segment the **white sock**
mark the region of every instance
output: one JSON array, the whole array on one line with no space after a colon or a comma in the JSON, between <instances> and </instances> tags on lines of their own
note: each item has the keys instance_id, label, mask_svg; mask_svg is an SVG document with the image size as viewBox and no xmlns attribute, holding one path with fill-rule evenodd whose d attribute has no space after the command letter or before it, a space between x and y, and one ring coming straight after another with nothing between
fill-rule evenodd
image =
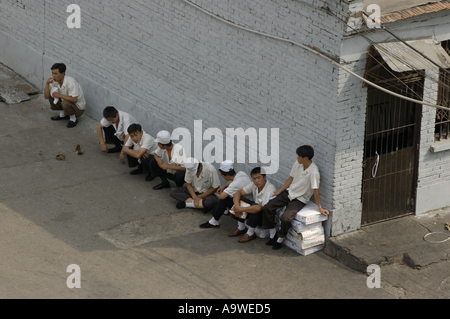
<instances>
[{"instance_id":1,"label":"white sock","mask_svg":"<svg viewBox=\"0 0 450 319\"><path fill-rule=\"evenodd\" d=\"M194 202L189 202L191 203L187 202L186 203L186 207L193 208L195 208Z\"/></svg>"},{"instance_id":2,"label":"white sock","mask_svg":"<svg viewBox=\"0 0 450 319\"><path fill-rule=\"evenodd\" d=\"M270 237L271 239L275 237L277 230L276 232L276 228L273 228L269 230L270 232Z\"/></svg>"},{"instance_id":3,"label":"white sock","mask_svg":"<svg viewBox=\"0 0 450 319\"><path fill-rule=\"evenodd\" d=\"M71 117L70 115L70 121L76 122L76 119L77 121L76 115L72 115Z\"/></svg>"},{"instance_id":4,"label":"white sock","mask_svg":"<svg viewBox=\"0 0 450 319\"><path fill-rule=\"evenodd\" d=\"M219 223L213 216L209 222L209 224L216 226L220 225L219 224Z\"/></svg>"},{"instance_id":5,"label":"white sock","mask_svg":"<svg viewBox=\"0 0 450 319\"><path fill-rule=\"evenodd\" d=\"M245 223L238 221L238 229L240 230L244 230L246 228Z\"/></svg>"},{"instance_id":6,"label":"white sock","mask_svg":"<svg viewBox=\"0 0 450 319\"><path fill-rule=\"evenodd\" d=\"M253 236L255 232L255 228L251 227L248 227L247 235L249 236Z\"/></svg>"},{"instance_id":7,"label":"white sock","mask_svg":"<svg viewBox=\"0 0 450 319\"><path fill-rule=\"evenodd\" d=\"M278 243L282 243L284 241L284 237L279 237L277 240Z\"/></svg>"},{"instance_id":8,"label":"white sock","mask_svg":"<svg viewBox=\"0 0 450 319\"><path fill-rule=\"evenodd\" d=\"M65 116L65 114L63 110L59 112L61 113L59 115L61 118Z\"/></svg>"}]
</instances>

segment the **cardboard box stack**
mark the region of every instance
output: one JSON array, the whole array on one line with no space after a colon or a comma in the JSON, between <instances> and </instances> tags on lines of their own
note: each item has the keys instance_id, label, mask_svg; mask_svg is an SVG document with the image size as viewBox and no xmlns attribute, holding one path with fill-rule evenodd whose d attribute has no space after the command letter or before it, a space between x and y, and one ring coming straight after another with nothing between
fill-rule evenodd
<instances>
[{"instance_id":1,"label":"cardboard box stack","mask_svg":"<svg viewBox=\"0 0 450 319\"><path fill-rule=\"evenodd\" d=\"M322 225L323 221L327 220L328 217L321 214L316 204L310 201L305 207L298 212L286 237L283 243L283 245L297 252L302 255L307 255L323 249L325 241L324 229Z\"/></svg>"}]
</instances>

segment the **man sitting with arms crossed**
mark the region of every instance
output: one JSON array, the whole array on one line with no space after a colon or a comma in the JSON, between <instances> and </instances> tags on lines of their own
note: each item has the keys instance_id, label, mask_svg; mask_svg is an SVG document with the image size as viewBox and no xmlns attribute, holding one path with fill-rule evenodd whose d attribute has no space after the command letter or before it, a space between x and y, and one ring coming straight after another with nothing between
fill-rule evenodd
<instances>
[{"instance_id":1,"label":"man sitting with arms crossed","mask_svg":"<svg viewBox=\"0 0 450 319\"><path fill-rule=\"evenodd\" d=\"M186 207L203 209L204 212L206 212L214 207L218 200L215 193L220 186L220 179L214 166L206 162L201 162L194 158L189 158L185 160L184 165L186 169L186 173L185 177L186 185L185 187L172 188L170 194L175 199L180 201L175 205L179 210Z\"/></svg>"},{"instance_id":2,"label":"man sitting with arms crossed","mask_svg":"<svg viewBox=\"0 0 450 319\"><path fill-rule=\"evenodd\" d=\"M310 200L313 193L321 214L325 215L329 215L329 211L322 208L319 192L320 175L317 165L311 161L314 155L314 151L312 147L308 145L304 145L299 147L296 151L297 155L297 160L294 164L289 177L280 190L274 192L275 198L269 201L263 208L263 216L262 227L265 229L270 229L270 239L266 244L275 250L280 249L295 216ZM277 235L275 227L276 225L276 210L286 205L286 209L281 217L281 228Z\"/></svg>"},{"instance_id":3,"label":"man sitting with arms crossed","mask_svg":"<svg viewBox=\"0 0 450 319\"><path fill-rule=\"evenodd\" d=\"M219 171L221 175L227 182L226 184L220 187L217 192L219 195L219 199L212 212L213 217L207 222L200 225L200 228L219 228L219 220L226 210L231 208L233 205L233 197L235 193L251 183L250 179L246 173L242 171L236 173L233 166L233 161L227 160L222 162L220 166ZM239 235L239 233L230 233L229 236L231 237Z\"/></svg>"},{"instance_id":4,"label":"man sitting with arms crossed","mask_svg":"<svg viewBox=\"0 0 450 319\"><path fill-rule=\"evenodd\" d=\"M130 175L135 175L143 173L150 175L150 161L153 157L153 155L158 146L152 136L144 132L140 124L133 124L128 127L129 138L123 147L119 159L124 163L124 155L126 155L128 160L128 164L130 168L138 166L137 169L130 172Z\"/></svg>"},{"instance_id":5,"label":"man sitting with arms crossed","mask_svg":"<svg viewBox=\"0 0 450 319\"><path fill-rule=\"evenodd\" d=\"M233 199L234 205L233 209L234 215L232 217L238 220L238 228L234 231L241 233L246 230L246 225L248 228L247 232L239 239L239 242L244 243L252 240L256 238L255 230L256 226L261 226L262 220L262 211L263 207L268 201L269 197L271 197L276 190L275 186L267 180L266 175L259 166L250 171L253 182L249 184L235 194ZM253 201L249 207L242 207L241 204L242 196L249 195L250 193L253 197ZM242 218L246 212L247 214L246 218L242 220Z\"/></svg>"}]
</instances>

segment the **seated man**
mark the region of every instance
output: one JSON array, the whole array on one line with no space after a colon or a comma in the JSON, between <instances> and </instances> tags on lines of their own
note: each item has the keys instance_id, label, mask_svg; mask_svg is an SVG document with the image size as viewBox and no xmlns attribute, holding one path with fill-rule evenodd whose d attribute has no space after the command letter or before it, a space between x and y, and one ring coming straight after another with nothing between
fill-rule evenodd
<instances>
[{"instance_id":1,"label":"seated man","mask_svg":"<svg viewBox=\"0 0 450 319\"><path fill-rule=\"evenodd\" d=\"M218 189L219 196L219 200L212 212L212 218L207 222L200 225L200 228L219 228L219 220L226 210L231 208L233 205L233 197L235 193L251 183L250 179L246 173L242 171L236 173L233 166L233 161L227 160L222 162L219 168L221 175L227 182L226 184ZM233 232L228 235L231 237L239 235L240 233L235 233Z\"/></svg>"},{"instance_id":2,"label":"seated man","mask_svg":"<svg viewBox=\"0 0 450 319\"><path fill-rule=\"evenodd\" d=\"M298 211L304 207L309 201L313 193L321 214L325 215L329 215L329 211L322 208L319 192L320 175L317 165L311 161L314 155L314 151L311 146L305 145L300 147L296 150L297 156L297 160L294 164L289 177L283 186L278 191L274 192L275 198L269 201L263 208L263 212L262 228L266 229L270 229L270 239L266 244L276 250L281 248L284 239ZM276 210L286 205L286 209L281 217L281 228L277 235L275 227L276 225Z\"/></svg>"},{"instance_id":3,"label":"seated man","mask_svg":"<svg viewBox=\"0 0 450 319\"><path fill-rule=\"evenodd\" d=\"M101 147L101 151L105 153L113 153L120 152L124 143L128 141L129 136L127 131L129 126L132 124L137 124L136 119L131 115L123 111L119 111L112 106L109 106L104 109L103 114L103 118L100 122L97 128L97 133L98 137ZM103 136L103 132L105 133L106 143L112 143L116 146L114 148L108 149Z\"/></svg>"},{"instance_id":4,"label":"seated man","mask_svg":"<svg viewBox=\"0 0 450 319\"><path fill-rule=\"evenodd\" d=\"M170 188L170 183L167 179L173 180L177 187L181 187L184 183L186 168L185 170L184 163L186 156L183 147L178 144L174 144L171 139L171 134L167 131L160 131L157 135L155 142L158 143L158 148L155 152L150 164L151 175L146 177L146 181L151 181L158 176L161 178L161 183L153 187L153 189L158 190L165 188Z\"/></svg>"},{"instance_id":5,"label":"seated man","mask_svg":"<svg viewBox=\"0 0 450 319\"><path fill-rule=\"evenodd\" d=\"M52 73L52 77L47 80L44 92L44 97L49 100L50 104L52 110L60 111L58 116L51 117L52 120L63 120L68 119L69 121L67 128L74 128L78 123L78 118L82 116L85 110L86 104L83 92L77 81L71 77L65 75L66 67L64 63L56 63L51 67Z\"/></svg>"},{"instance_id":6,"label":"seated man","mask_svg":"<svg viewBox=\"0 0 450 319\"><path fill-rule=\"evenodd\" d=\"M206 162L201 162L193 158L187 158L184 164L186 171L185 179L186 183L185 187L172 188L170 194L173 198L179 201L175 206L179 209L187 207L194 208L199 208L206 212L214 207L218 200L215 194L220 185L220 179L214 166Z\"/></svg>"},{"instance_id":7,"label":"seated man","mask_svg":"<svg viewBox=\"0 0 450 319\"><path fill-rule=\"evenodd\" d=\"M244 243L252 240L256 238L255 230L256 226L261 226L262 220L262 211L263 207L276 190L275 186L266 179L266 174L262 173L260 167L256 167L251 171L251 175L253 182L237 192L234 196L233 200L234 204L233 211L234 215L233 217L238 220L238 227L234 232L239 234L248 227L248 231L239 239L239 242ZM248 207L242 207L241 204L242 196L249 195L250 193L253 197L253 202L242 200L252 205ZM246 216L243 220L242 218L246 212Z\"/></svg>"},{"instance_id":8,"label":"seated man","mask_svg":"<svg viewBox=\"0 0 450 319\"><path fill-rule=\"evenodd\" d=\"M149 174L146 176L150 176L150 167L149 163L152 158L155 151L158 147L155 141L152 136L148 134L143 131L141 125L137 124L133 124L128 127L129 138L123 147L120 156L120 161L124 162L124 155L127 155L128 162L129 168L138 166L138 169L131 171L130 174L133 175L144 173Z\"/></svg>"}]
</instances>

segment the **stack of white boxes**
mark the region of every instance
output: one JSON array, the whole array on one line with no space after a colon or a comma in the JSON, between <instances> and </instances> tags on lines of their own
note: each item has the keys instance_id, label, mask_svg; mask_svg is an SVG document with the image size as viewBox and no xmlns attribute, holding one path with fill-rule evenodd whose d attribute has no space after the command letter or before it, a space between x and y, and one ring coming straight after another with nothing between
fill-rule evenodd
<instances>
[{"instance_id":1,"label":"stack of white boxes","mask_svg":"<svg viewBox=\"0 0 450 319\"><path fill-rule=\"evenodd\" d=\"M287 235L283 241L283 245L297 252L302 255L307 255L323 249L325 241L324 229L322 225L323 221L327 220L327 216L321 214L316 204L310 201L305 207L298 212Z\"/></svg>"}]
</instances>

